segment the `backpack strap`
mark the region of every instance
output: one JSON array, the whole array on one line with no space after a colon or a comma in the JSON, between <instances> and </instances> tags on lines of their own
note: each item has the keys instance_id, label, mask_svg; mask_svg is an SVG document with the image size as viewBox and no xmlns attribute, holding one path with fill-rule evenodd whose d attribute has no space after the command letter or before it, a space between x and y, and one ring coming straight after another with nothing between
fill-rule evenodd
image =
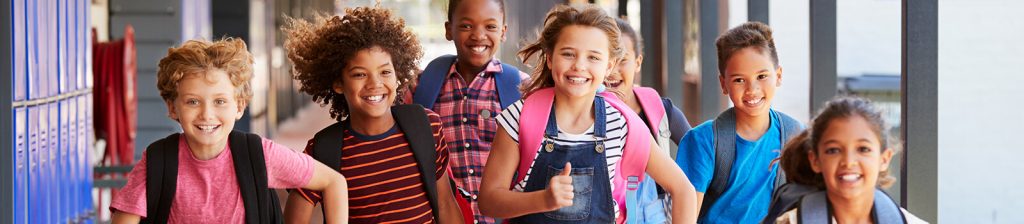
<instances>
[{"instance_id":1,"label":"backpack strap","mask_svg":"<svg viewBox=\"0 0 1024 224\"><path fill-rule=\"evenodd\" d=\"M498 93L501 110L503 110L520 99L522 97L518 87L520 86L521 82L520 71L515 67L508 64L502 63L502 73L496 77L496 88Z\"/></svg>"},{"instance_id":2,"label":"backpack strap","mask_svg":"<svg viewBox=\"0 0 1024 224\"><path fill-rule=\"evenodd\" d=\"M727 187L736 153L736 129L735 108L729 108L718 116L714 121L713 125L715 154L715 167L713 176L701 207L700 215L704 216L712 204L723 194ZM799 121L787 115L771 109L772 119L778 126L780 130L780 143L784 146L789 137L797 134L803 128ZM781 186L786 183L786 175L780 169L776 169L776 176L773 183L773 189L777 189Z\"/></svg>"},{"instance_id":3,"label":"backpack strap","mask_svg":"<svg viewBox=\"0 0 1024 224\"><path fill-rule=\"evenodd\" d=\"M799 223L830 223L832 215L831 212L831 206L827 201L827 195L826 191L818 191L816 192L810 193L803 196L800 201L798 211Z\"/></svg>"},{"instance_id":4,"label":"backpack strap","mask_svg":"<svg viewBox=\"0 0 1024 224\"><path fill-rule=\"evenodd\" d=\"M700 209L700 216L705 216L710 208L725 191L730 176L733 163L735 159L735 149L736 135L735 126L736 124L734 108L729 108L723 112L714 120L713 124L715 160L715 164L712 178L710 184L705 193L703 202Z\"/></svg>"},{"instance_id":5,"label":"backpack strap","mask_svg":"<svg viewBox=\"0 0 1024 224\"><path fill-rule=\"evenodd\" d=\"M423 107L415 104L409 104L405 105L396 105L391 108L394 117L399 127L405 135L419 168L421 180L427 195L433 214L435 220L440 220L439 215L439 211L438 194L436 182L436 161L437 157L435 141L429 119Z\"/></svg>"},{"instance_id":6,"label":"backpack strap","mask_svg":"<svg viewBox=\"0 0 1024 224\"><path fill-rule=\"evenodd\" d=\"M141 223L167 223L169 216L171 204L175 196L177 175L178 167L179 133L175 133L164 138L152 143L147 147L146 160L146 177L147 217L142 218Z\"/></svg>"},{"instance_id":7,"label":"backpack strap","mask_svg":"<svg viewBox=\"0 0 1024 224\"><path fill-rule=\"evenodd\" d=\"M831 205L828 201L826 191L818 191L803 196L800 201L798 211L799 223L829 223L833 217ZM906 218L903 214L899 206L883 191L876 188L874 194L874 200L871 214L874 223L885 224L890 224L907 223Z\"/></svg>"},{"instance_id":8,"label":"backpack strap","mask_svg":"<svg viewBox=\"0 0 1024 224\"><path fill-rule=\"evenodd\" d=\"M543 128L537 128L537 125L546 124L553 105L554 93L553 88L546 88L533 91L524 101L520 115L519 130L519 149L520 159L517 171L514 179L510 186L511 190L515 185L523 180L537 154L537 150L543 140L544 132Z\"/></svg>"},{"instance_id":9,"label":"backpack strap","mask_svg":"<svg viewBox=\"0 0 1024 224\"><path fill-rule=\"evenodd\" d=\"M344 138L343 133L344 127L343 122L337 122L321 130L314 135L314 143L312 157L332 169L340 171L342 155L343 141Z\"/></svg>"},{"instance_id":10,"label":"backpack strap","mask_svg":"<svg viewBox=\"0 0 1024 224\"><path fill-rule=\"evenodd\" d=\"M645 87L634 87L634 92L649 122L648 125L652 134L660 133L659 128L660 125L665 116L666 109L659 94L654 89Z\"/></svg>"},{"instance_id":11,"label":"backpack strap","mask_svg":"<svg viewBox=\"0 0 1024 224\"><path fill-rule=\"evenodd\" d=\"M681 113L674 113L679 110L676 110L670 98L663 97L662 100L663 107L666 112L665 117L663 122L667 127L669 141L676 143L669 146L675 146L677 147L669 147L668 151L670 158L676 158L678 150L677 146L683 134L691 128ZM683 131L685 127L686 131ZM666 134L665 132L660 134Z\"/></svg>"},{"instance_id":12,"label":"backpack strap","mask_svg":"<svg viewBox=\"0 0 1024 224\"><path fill-rule=\"evenodd\" d=\"M803 195L814 192L821 191L821 190L814 186L806 185L795 183L786 183L774 189L769 206L767 215L765 217L762 221L762 223L775 223L776 218L786 212L794 208L798 208L797 206Z\"/></svg>"},{"instance_id":13,"label":"backpack strap","mask_svg":"<svg viewBox=\"0 0 1024 224\"><path fill-rule=\"evenodd\" d=\"M280 209L280 203L275 192L268 188L268 181L266 164L263 151L262 138L258 135L236 131L232 131L229 135L230 152L233 158L235 171L244 205L245 211L245 218L247 223L283 223L283 218Z\"/></svg>"},{"instance_id":14,"label":"backpack strap","mask_svg":"<svg viewBox=\"0 0 1024 224\"><path fill-rule=\"evenodd\" d=\"M778 111L772 110L773 118L779 126L780 132L780 142L782 147L785 147L786 143L787 143L791 136L795 136L801 131L803 126L800 122L793 118L783 113ZM781 186L787 182L786 174L781 169L780 165L777 170L773 189L777 189ZM781 154L781 148L780 150L780 156Z\"/></svg>"},{"instance_id":15,"label":"backpack strap","mask_svg":"<svg viewBox=\"0 0 1024 224\"><path fill-rule=\"evenodd\" d=\"M636 202L636 196L640 183L644 180L647 164L650 154L651 134L646 131L628 131L622 157L618 165L613 183L617 186L626 186L622 188L617 188L612 192L612 196L616 201L623 202L618 205L621 211L640 211ZM537 150L542 140L544 130L536 128L532 125L548 123L548 117L553 105L554 95L554 88L544 88L533 92L524 102L519 124L520 138L519 144L520 160L516 175L510 186L511 189L517 183L522 181L533 160L536 158ZM621 112L626 121L628 130L649 130L642 120L634 113ZM603 91L600 96L605 98L605 101L620 111L630 111L628 106L626 105L613 94Z\"/></svg>"},{"instance_id":16,"label":"backpack strap","mask_svg":"<svg viewBox=\"0 0 1024 224\"><path fill-rule=\"evenodd\" d=\"M456 59L456 55L443 55L431 61L420 75L413 97L413 102L421 105L425 108L432 108L437 99L449 70Z\"/></svg>"},{"instance_id":17,"label":"backpack strap","mask_svg":"<svg viewBox=\"0 0 1024 224\"><path fill-rule=\"evenodd\" d=\"M907 223L906 218L901 209L891 197L883 191L876 188L874 195L873 218L875 222L879 224L886 224Z\"/></svg>"},{"instance_id":18,"label":"backpack strap","mask_svg":"<svg viewBox=\"0 0 1024 224\"><path fill-rule=\"evenodd\" d=\"M640 183L644 181L648 162L650 155L650 151L652 136L646 130L650 130L643 121L636 113L628 113L631 109L615 95L609 92L602 92L598 94L604 97L606 102L619 111L626 120L628 130L622 157L619 162L617 170L617 174L613 180L616 186L625 186L625 188L616 188L612 193L613 198L626 204L619 203L620 210L625 211L627 223L640 223L639 219L642 215L642 211L639 206L638 200ZM634 131L636 130L644 130L646 131Z\"/></svg>"},{"instance_id":19,"label":"backpack strap","mask_svg":"<svg viewBox=\"0 0 1024 224\"><path fill-rule=\"evenodd\" d=\"M441 56L431 61L420 76L419 81L413 95L413 102L421 105L425 108L432 108L435 103L447 77L452 64L455 63L457 56L448 54ZM502 73L495 76L496 86L500 104L502 109L506 108L521 98L521 94L518 88L521 82L520 74L520 70L509 64L501 63Z\"/></svg>"}]
</instances>

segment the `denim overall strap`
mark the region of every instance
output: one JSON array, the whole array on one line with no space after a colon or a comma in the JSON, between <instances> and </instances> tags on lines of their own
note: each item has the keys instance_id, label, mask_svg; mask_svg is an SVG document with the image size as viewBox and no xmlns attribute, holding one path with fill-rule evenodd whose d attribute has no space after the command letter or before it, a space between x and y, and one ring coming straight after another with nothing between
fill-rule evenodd
<instances>
[{"instance_id":1,"label":"denim overall strap","mask_svg":"<svg viewBox=\"0 0 1024 224\"><path fill-rule=\"evenodd\" d=\"M594 106L593 108L595 120L594 127L594 136L599 139L603 139L606 138L606 127L605 104L604 98L600 96L596 96L594 100ZM548 121L546 125L545 133L545 137L549 138L557 136L558 132L557 127L557 122L555 118L555 110L553 107L550 111Z\"/></svg>"},{"instance_id":2,"label":"denim overall strap","mask_svg":"<svg viewBox=\"0 0 1024 224\"><path fill-rule=\"evenodd\" d=\"M597 98L595 102L595 121L593 131L596 139L592 141L576 141L571 144L562 144L554 142L553 138L557 137L558 131L557 123L554 113L549 113L549 118L544 132L545 136L541 149L534 160L524 192L538 191L547 189L550 179L562 172L566 163L571 163L572 167L569 173L573 180L574 192L575 196L572 205L551 211L526 215L511 219L510 223L610 223L615 221L614 211L616 204L612 198L609 172L606 157L604 153L603 137L596 136L606 136L606 120L603 99Z\"/></svg>"}]
</instances>

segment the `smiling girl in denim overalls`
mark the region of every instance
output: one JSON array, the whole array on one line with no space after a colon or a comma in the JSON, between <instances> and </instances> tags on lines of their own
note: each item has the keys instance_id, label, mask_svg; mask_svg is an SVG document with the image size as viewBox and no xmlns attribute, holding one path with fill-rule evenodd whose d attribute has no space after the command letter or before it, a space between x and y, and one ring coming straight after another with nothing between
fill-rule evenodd
<instances>
[{"instance_id":1,"label":"smiling girl in denim overalls","mask_svg":"<svg viewBox=\"0 0 1024 224\"><path fill-rule=\"evenodd\" d=\"M672 195L674 223L694 223L696 216L695 191L683 173L657 146L646 127L636 114L620 112L629 108L612 95L597 91L607 74L618 61L622 54L618 44L619 31L614 20L596 6L577 8L557 5L547 16L544 28L538 40L519 52L524 62L537 53L539 65L530 83L523 88L526 97L505 109L497 118L500 125L483 176L480 198L480 209L486 216L507 219L514 223L625 223L628 217L626 189L635 190L638 178L625 175L623 164L646 164L646 172Z\"/></svg>"}]
</instances>

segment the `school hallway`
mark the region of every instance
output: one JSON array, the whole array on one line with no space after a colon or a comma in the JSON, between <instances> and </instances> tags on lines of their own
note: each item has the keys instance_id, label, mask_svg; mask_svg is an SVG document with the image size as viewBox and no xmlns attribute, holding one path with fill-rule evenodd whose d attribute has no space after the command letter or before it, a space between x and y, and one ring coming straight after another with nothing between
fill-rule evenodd
<instances>
[{"instance_id":1,"label":"school hallway","mask_svg":"<svg viewBox=\"0 0 1024 224\"><path fill-rule=\"evenodd\" d=\"M778 48L778 65L785 68L784 84L775 93L771 106L806 123L831 96L849 94L868 98L884 109L889 131L901 150L890 167L898 180L888 191L901 206L931 223L1024 223L1024 179L1015 171L1024 170L1018 128L1024 126L1023 106L1018 102L1024 77L1014 66L1023 61L1024 20L1018 15L1024 1L992 0L504 0L506 31L494 57L530 72L517 56L518 48L534 39L547 11L558 4L596 4L609 14L626 18L645 42L640 85L651 87L677 104L693 126L713 118L731 104L719 88L715 39L727 29L752 20L771 25ZM170 49L192 39L215 40L225 37L241 38L252 55L252 98L234 129L254 133L301 153L317 131L335 122L326 109L298 89L285 48L287 37L280 28L290 18L311 18L315 13L343 14L345 8L375 5L390 9L415 33L423 53L419 69L438 56L456 53L455 45L445 37L446 0L10 0L0 2L0 96L0 148L0 200L0 223L110 223L110 201L127 182L126 176L152 142L181 131L181 124L169 118L166 104L156 86L159 63ZM316 208L311 223L322 223L321 209ZM288 193L278 191L283 207Z\"/></svg>"},{"instance_id":2,"label":"school hallway","mask_svg":"<svg viewBox=\"0 0 1024 224\"><path fill-rule=\"evenodd\" d=\"M310 102L309 104L298 109L294 117L283 122L279 125L275 135L269 138L276 143L284 145L298 152L303 152L308 141L318 131L336 122L335 120L330 118L329 112L329 108ZM313 211L313 215L310 219L310 223L323 223L322 211L319 204ZM281 200L282 210L286 203L288 196L287 192L283 190L278 190L279 199Z\"/></svg>"}]
</instances>

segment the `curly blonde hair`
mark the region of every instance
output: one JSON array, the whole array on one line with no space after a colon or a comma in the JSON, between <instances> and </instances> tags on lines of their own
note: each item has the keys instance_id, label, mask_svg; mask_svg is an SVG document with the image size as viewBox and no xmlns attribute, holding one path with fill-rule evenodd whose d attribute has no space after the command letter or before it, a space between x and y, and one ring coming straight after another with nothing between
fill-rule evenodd
<instances>
[{"instance_id":1,"label":"curly blonde hair","mask_svg":"<svg viewBox=\"0 0 1024 224\"><path fill-rule=\"evenodd\" d=\"M285 46L289 60L293 63L293 78L301 83L300 91L311 95L314 102L331 106L330 115L337 120L343 120L348 114L348 107L344 96L333 91L334 83L341 81L343 70L356 53L362 50L378 47L391 56L399 83L397 96L401 96L407 88L409 81L415 78L418 62L423 53L414 33L405 27L404 20L393 16L392 11L382 8L358 7L347 9L344 16L334 16L316 15L312 21L289 18L287 27L283 28L288 37ZM396 102L400 101L401 97L396 97Z\"/></svg>"},{"instance_id":2,"label":"curly blonde hair","mask_svg":"<svg viewBox=\"0 0 1024 224\"><path fill-rule=\"evenodd\" d=\"M176 48L169 48L166 56L159 61L157 76L157 86L163 100L170 102L176 99L178 95L177 88L182 79L190 75L200 75L205 76L210 70L221 70L225 72L235 89L235 96L241 106L247 105L253 94L251 87L253 57L247 50L246 44L240 39L228 38L212 42L201 40L190 40Z\"/></svg>"}]
</instances>

